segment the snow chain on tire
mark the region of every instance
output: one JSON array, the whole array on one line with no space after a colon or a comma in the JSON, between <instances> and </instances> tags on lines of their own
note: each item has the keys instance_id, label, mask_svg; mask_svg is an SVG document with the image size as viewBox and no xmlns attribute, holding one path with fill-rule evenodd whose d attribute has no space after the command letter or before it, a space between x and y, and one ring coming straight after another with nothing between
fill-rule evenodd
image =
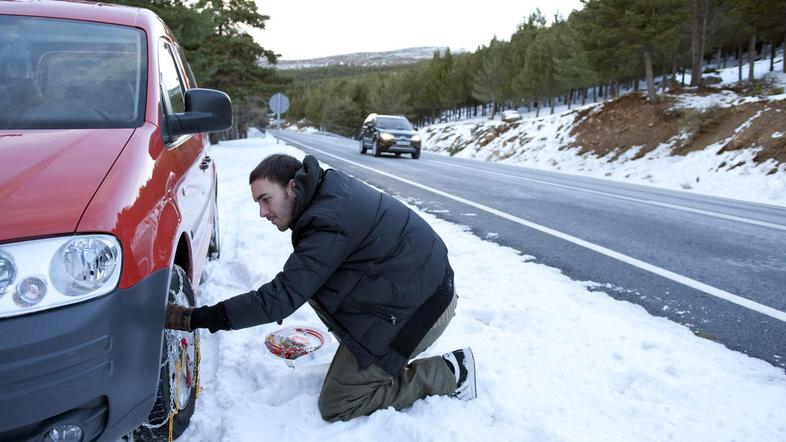
<instances>
[{"instance_id":1,"label":"snow chain on tire","mask_svg":"<svg viewBox=\"0 0 786 442\"><path fill-rule=\"evenodd\" d=\"M179 343L175 340L180 339L176 335L179 331L166 329L165 332L165 338L167 343L168 355L166 361L163 361L160 368L168 365L170 368L170 413L166 418L157 424L153 424L146 422L142 424L145 428L152 429L157 429L168 423L168 441L172 442L174 418L178 413L180 406L178 398L180 386L180 377L181 371L186 363L187 352L179 352ZM183 278L185 277L179 269L177 270L179 285L177 292L169 288L169 293L177 304L188 306L189 302L183 290ZM201 359L199 340L199 330L193 330L194 335L195 373L197 372L200 365ZM197 398L201 392L201 388L199 376L195 376L197 377L193 391ZM171 361L175 361L173 373L172 366Z\"/></svg>"}]
</instances>

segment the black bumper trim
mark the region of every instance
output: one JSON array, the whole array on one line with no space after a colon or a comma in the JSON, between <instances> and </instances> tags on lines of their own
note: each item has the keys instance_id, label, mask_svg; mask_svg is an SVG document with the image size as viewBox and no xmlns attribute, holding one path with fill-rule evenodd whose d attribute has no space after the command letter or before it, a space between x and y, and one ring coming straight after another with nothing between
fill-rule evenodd
<instances>
[{"instance_id":1,"label":"black bumper trim","mask_svg":"<svg viewBox=\"0 0 786 442\"><path fill-rule=\"evenodd\" d=\"M417 148L412 146L403 146L391 145L391 146L383 148L383 152L398 153L415 153L417 150Z\"/></svg>"},{"instance_id":2,"label":"black bumper trim","mask_svg":"<svg viewBox=\"0 0 786 442\"><path fill-rule=\"evenodd\" d=\"M0 403L0 440L33 436L66 419L80 419L88 414L74 412L103 397L108 411L98 440L115 441L145 420L155 400L159 375L164 316L170 273L168 268L154 272L131 288L118 290L96 299L51 310L0 320Z\"/></svg>"}]
</instances>

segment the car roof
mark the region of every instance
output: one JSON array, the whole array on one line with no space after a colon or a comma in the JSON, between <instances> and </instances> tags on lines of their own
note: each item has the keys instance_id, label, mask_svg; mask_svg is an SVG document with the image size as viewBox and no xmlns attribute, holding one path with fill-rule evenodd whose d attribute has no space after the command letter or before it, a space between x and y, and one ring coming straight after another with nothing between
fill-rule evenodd
<instances>
[{"instance_id":1,"label":"car roof","mask_svg":"<svg viewBox=\"0 0 786 442\"><path fill-rule=\"evenodd\" d=\"M146 29L150 29L158 19L153 12L142 8L96 2L73 0L66 1L58 0L18 0L11 2L0 1L0 15L14 15L81 20L138 27Z\"/></svg>"}]
</instances>

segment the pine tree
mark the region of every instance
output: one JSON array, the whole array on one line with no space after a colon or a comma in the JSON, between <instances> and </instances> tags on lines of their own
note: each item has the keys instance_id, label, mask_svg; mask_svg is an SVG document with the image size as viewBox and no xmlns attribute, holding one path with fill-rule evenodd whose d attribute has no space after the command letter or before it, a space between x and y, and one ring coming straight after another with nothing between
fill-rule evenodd
<instances>
[{"instance_id":1,"label":"pine tree","mask_svg":"<svg viewBox=\"0 0 786 442\"><path fill-rule=\"evenodd\" d=\"M453 67L449 75L448 82L449 86L448 93L450 94L449 101L454 106L461 106L459 107L472 106L478 104L477 100L472 97L472 87L474 82L473 73L475 70L475 58L473 54L461 54L453 57Z\"/></svg>"},{"instance_id":2,"label":"pine tree","mask_svg":"<svg viewBox=\"0 0 786 442\"><path fill-rule=\"evenodd\" d=\"M586 97L586 88L598 81L597 73L593 70L588 56L580 42L582 37L576 29L575 23L569 22L557 24L558 48L554 60L555 78L561 90L582 90L582 105Z\"/></svg>"},{"instance_id":3,"label":"pine tree","mask_svg":"<svg viewBox=\"0 0 786 442\"><path fill-rule=\"evenodd\" d=\"M556 32L552 27L539 32L527 50L524 67L516 78L516 83L519 89L525 92L526 96L538 99L537 115L539 115L545 98L552 98L560 92L560 84L557 78L556 66L553 54L557 45Z\"/></svg>"},{"instance_id":4,"label":"pine tree","mask_svg":"<svg viewBox=\"0 0 786 442\"><path fill-rule=\"evenodd\" d=\"M626 39L619 19L624 12L624 6L617 11L608 1L600 2L596 0L585 4L585 8L571 14L569 22L571 26L575 28L581 44L593 70L597 75L598 82L601 86L627 78L639 76L641 64L636 46Z\"/></svg>"},{"instance_id":5,"label":"pine tree","mask_svg":"<svg viewBox=\"0 0 786 442\"><path fill-rule=\"evenodd\" d=\"M620 61L630 55L631 50L638 52L643 58L649 101L654 103L657 99L654 83L654 61L658 53L674 53L679 45L681 25L686 22L688 15L685 0L588 0L582 13L585 25L584 29L590 37L590 49L612 55L611 60ZM628 76L617 76L615 81Z\"/></svg>"},{"instance_id":6,"label":"pine tree","mask_svg":"<svg viewBox=\"0 0 786 442\"><path fill-rule=\"evenodd\" d=\"M482 48L478 51L478 56L479 60L478 67L475 73L472 94L474 98L484 103L493 103L491 119L493 118L501 101L508 96L510 88L510 76L508 72L509 66L506 62L506 46L495 37L491 41L488 47Z\"/></svg>"}]
</instances>

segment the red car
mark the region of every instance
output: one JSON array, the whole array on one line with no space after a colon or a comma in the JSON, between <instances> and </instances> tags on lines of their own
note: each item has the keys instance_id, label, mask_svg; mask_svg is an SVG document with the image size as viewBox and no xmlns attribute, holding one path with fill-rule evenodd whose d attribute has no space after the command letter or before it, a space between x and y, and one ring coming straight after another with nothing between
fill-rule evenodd
<instances>
[{"instance_id":1,"label":"red car","mask_svg":"<svg viewBox=\"0 0 786 442\"><path fill-rule=\"evenodd\" d=\"M0 2L0 440L113 441L132 433L135 440L165 440L184 431L194 410L198 377L199 344L197 334L163 331L166 301L195 305L194 292L208 256L219 256L216 169L208 154L207 132L228 129L232 123L230 98L222 92L198 88L174 35L154 13L143 9L95 3L47 1Z\"/></svg>"}]
</instances>

